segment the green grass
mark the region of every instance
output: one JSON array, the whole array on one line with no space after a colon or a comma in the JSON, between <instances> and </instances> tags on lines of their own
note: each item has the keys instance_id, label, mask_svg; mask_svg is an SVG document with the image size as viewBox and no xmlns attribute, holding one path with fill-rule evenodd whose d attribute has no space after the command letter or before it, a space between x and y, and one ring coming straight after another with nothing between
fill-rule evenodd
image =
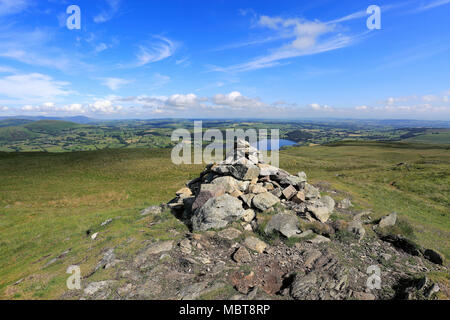
<instances>
[{"instance_id":1,"label":"green grass","mask_svg":"<svg viewBox=\"0 0 450 320\"><path fill-rule=\"evenodd\" d=\"M177 167L170 162L170 149L119 149L70 153L0 153L0 298L31 299L57 298L65 291L66 269L71 264L80 265L83 273L89 273L97 263L105 249L115 247L118 254L132 257L142 246L144 241L175 239L187 231L186 226L166 212L159 217L141 217L139 211L147 206L169 201L185 182L197 176L204 167L199 165ZM281 167L293 173L304 170L312 183L329 182L331 188L345 192L333 195L337 199L350 195L356 208L372 209L374 219L395 211L405 224L398 227L416 236L415 241L424 247L438 249L449 259L450 220L449 216L450 154L449 149L414 144L350 143L331 146L293 148L280 152ZM67 257L45 268L45 264L68 249L72 249ZM99 233L98 239L93 241L85 235L88 229ZM110 225L101 228L100 223L110 218L114 219ZM96 280L105 275L106 270L94 275ZM21 278L26 279L17 286L12 285ZM397 166L401 161L409 165Z\"/></svg>"}]
</instances>

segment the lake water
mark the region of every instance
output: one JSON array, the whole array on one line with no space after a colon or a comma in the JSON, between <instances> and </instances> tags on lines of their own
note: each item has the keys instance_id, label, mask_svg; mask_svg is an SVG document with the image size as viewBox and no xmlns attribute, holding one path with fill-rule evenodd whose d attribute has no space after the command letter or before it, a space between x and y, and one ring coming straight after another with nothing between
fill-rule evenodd
<instances>
[{"instance_id":1,"label":"lake water","mask_svg":"<svg viewBox=\"0 0 450 320\"><path fill-rule=\"evenodd\" d=\"M296 142L289 140L283 139L279 139L279 144L278 148L273 149L271 144L271 140L259 140L257 148L260 150L266 150L268 151L277 150L280 148L284 146L291 146L296 144Z\"/></svg>"}]
</instances>

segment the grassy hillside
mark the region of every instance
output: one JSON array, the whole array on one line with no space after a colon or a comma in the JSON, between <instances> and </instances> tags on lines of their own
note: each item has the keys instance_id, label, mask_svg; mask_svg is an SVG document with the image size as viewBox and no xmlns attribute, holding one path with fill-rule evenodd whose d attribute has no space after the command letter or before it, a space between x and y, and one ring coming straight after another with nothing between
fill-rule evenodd
<instances>
[{"instance_id":1,"label":"grassy hillside","mask_svg":"<svg viewBox=\"0 0 450 320\"><path fill-rule=\"evenodd\" d=\"M52 154L48 153L0 153L0 298L57 298L65 290L66 268L72 264L81 265L82 271L93 269L104 249L116 246L119 250L127 243L126 252L131 255L136 248L146 240L163 239L173 234L181 234L186 230L184 225L171 216L160 217L164 221L156 227L139 215L139 211L149 205L168 201L186 181L198 175L204 166L174 166L170 160L170 150L120 149L87 152ZM340 192L331 195L338 200L349 195L356 209L372 209L376 218L394 211L413 226L417 242L427 247L438 249L450 259L450 219L448 210L450 189L450 152L448 148L427 145L390 143L363 143L357 142L326 146L291 148L280 153L281 167L293 173L305 170L312 182ZM92 241L86 234L87 230L100 233L97 241ZM115 219L107 228L99 226L102 222L110 218Z\"/></svg>"},{"instance_id":2,"label":"grassy hillside","mask_svg":"<svg viewBox=\"0 0 450 320\"><path fill-rule=\"evenodd\" d=\"M15 141L20 141L28 139L31 139L39 136L40 135L36 133L31 131L26 128L22 127L17 127L13 126L11 127L0 127L0 141L10 142Z\"/></svg>"},{"instance_id":3,"label":"grassy hillside","mask_svg":"<svg viewBox=\"0 0 450 320\"><path fill-rule=\"evenodd\" d=\"M5 120L0 120L0 127L5 127L18 126L30 123L33 120L19 119L3 119Z\"/></svg>"},{"instance_id":4,"label":"grassy hillside","mask_svg":"<svg viewBox=\"0 0 450 320\"><path fill-rule=\"evenodd\" d=\"M83 126L76 123L64 121L52 120L42 120L40 121L32 122L22 126L32 131L37 132L45 133L54 134L60 133L62 131L81 127Z\"/></svg>"}]
</instances>

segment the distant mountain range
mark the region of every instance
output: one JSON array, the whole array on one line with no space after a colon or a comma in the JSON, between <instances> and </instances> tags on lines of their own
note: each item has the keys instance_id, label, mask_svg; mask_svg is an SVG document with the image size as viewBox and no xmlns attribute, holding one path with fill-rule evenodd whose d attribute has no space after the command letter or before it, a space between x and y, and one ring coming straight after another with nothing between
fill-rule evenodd
<instances>
[{"instance_id":1,"label":"distant mountain range","mask_svg":"<svg viewBox=\"0 0 450 320\"><path fill-rule=\"evenodd\" d=\"M87 124L95 122L99 122L99 120L94 119L83 116L63 117L56 117L34 116L10 116L8 117L0 117L0 121L3 120L12 120L17 119L33 121L48 120L58 120L63 121L72 122L80 124Z\"/></svg>"}]
</instances>

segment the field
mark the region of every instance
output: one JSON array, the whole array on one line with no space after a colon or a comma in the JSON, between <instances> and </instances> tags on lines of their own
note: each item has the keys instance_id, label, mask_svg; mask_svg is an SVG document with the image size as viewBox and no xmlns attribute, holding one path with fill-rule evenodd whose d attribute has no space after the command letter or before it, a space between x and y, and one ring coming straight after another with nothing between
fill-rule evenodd
<instances>
[{"instance_id":1,"label":"field","mask_svg":"<svg viewBox=\"0 0 450 320\"><path fill-rule=\"evenodd\" d=\"M173 129L186 128L192 132L194 122L190 120L136 120L104 121L88 123L77 123L66 121L48 120L32 121L20 119L0 120L0 152L62 152L89 151L106 149L163 148L173 147L174 143L170 140ZM426 122L412 123L405 121L309 121L251 121L213 120L204 120L202 125L204 130L211 128L221 130L225 136L226 129L268 129L280 129L280 138L291 140L302 146L307 146L311 144L323 144L340 141L354 140L363 141L411 141L427 143L450 143L450 133L449 124L439 122L432 124ZM426 129L427 125L432 126L441 125L440 129Z\"/></svg>"},{"instance_id":2,"label":"field","mask_svg":"<svg viewBox=\"0 0 450 320\"><path fill-rule=\"evenodd\" d=\"M203 166L174 166L170 160L170 149L109 149L96 151L65 153L0 153L0 298L29 299L44 299L57 298L65 291L66 269L71 264L80 265L82 270L92 270L105 248L115 247L132 255L145 240L174 238L186 231L186 227L171 215L162 217L162 222L152 228L152 222L140 217L140 211L147 206L169 201L177 190L188 180L198 175ZM396 211L401 218L412 225L416 241L421 245L439 250L449 259L450 255L450 196L450 151L448 146L412 143L387 142L342 142L324 146L288 148L280 153L280 166L290 172L305 171L312 183L337 190L332 196L337 200L347 197L351 198L356 210L372 209L374 218ZM88 237L88 233L100 232L96 242ZM106 228L101 226L102 222L111 218L115 220Z\"/></svg>"}]
</instances>

